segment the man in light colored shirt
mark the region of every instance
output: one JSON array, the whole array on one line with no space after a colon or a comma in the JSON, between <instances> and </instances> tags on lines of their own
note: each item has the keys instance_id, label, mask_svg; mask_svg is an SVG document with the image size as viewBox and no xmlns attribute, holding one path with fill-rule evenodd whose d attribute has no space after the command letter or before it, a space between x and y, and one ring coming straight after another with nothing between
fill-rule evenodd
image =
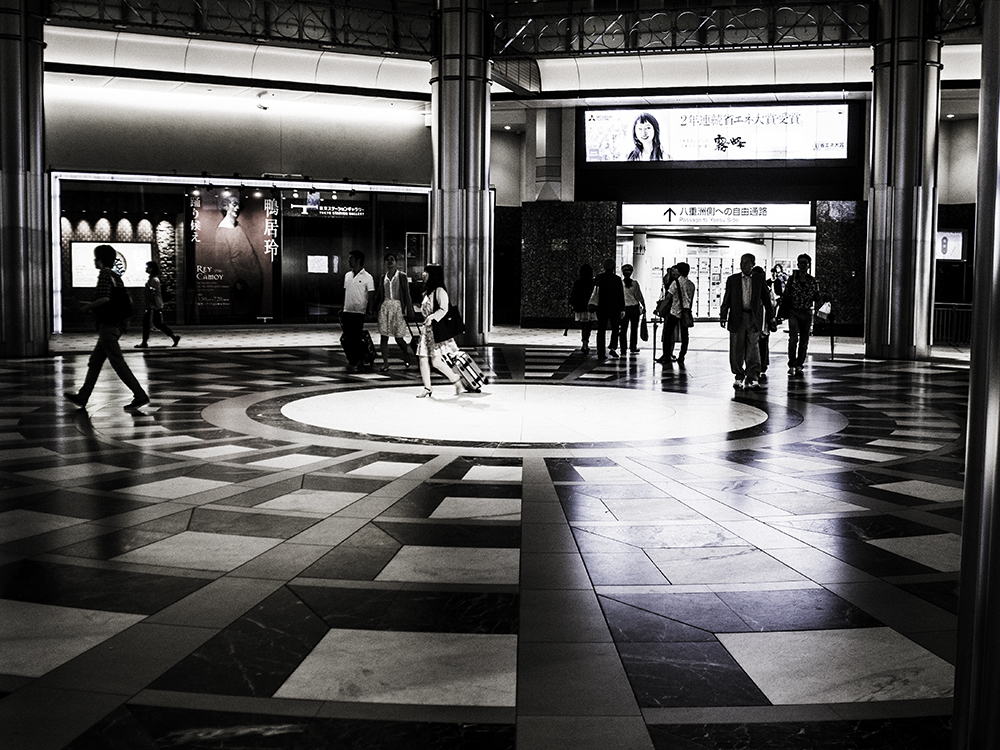
<instances>
[{"instance_id":1,"label":"man in light colored shirt","mask_svg":"<svg viewBox=\"0 0 1000 750\"><path fill-rule=\"evenodd\" d=\"M373 364L366 360L363 339L365 319L371 309L375 288L373 277L364 269L365 255L356 249L348 254L348 263L350 270L345 276L344 285L345 293L344 306L341 315L341 322L343 333L342 344L348 359L348 369L353 372L363 365Z\"/></svg>"}]
</instances>

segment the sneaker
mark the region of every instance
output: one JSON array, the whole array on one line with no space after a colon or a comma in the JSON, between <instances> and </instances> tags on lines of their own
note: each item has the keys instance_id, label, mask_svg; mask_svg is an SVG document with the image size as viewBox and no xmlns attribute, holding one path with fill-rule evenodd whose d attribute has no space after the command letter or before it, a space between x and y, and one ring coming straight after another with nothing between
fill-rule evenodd
<instances>
[{"instance_id":1,"label":"sneaker","mask_svg":"<svg viewBox=\"0 0 1000 750\"><path fill-rule=\"evenodd\" d=\"M177 346L181 338L181 336L179 335L175 335L172 337L173 341L172 347L176 347Z\"/></svg>"},{"instance_id":2,"label":"sneaker","mask_svg":"<svg viewBox=\"0 0 1000 750\"><path fill-rule=\"evenodd\" d=\"M134 348L139 348L141 349L148 348L148 346L146 342L142 342L135 345Z\"/></svg>"},{"instance_id":3,"label":"sneaker","mask_svg":"<svg viewBox=\"0 0 1000 750\"><path fill-rule=\"evenodd\" d=\"M636 348L629 350L629 353L634 354L638 354L640 351L640 349Z\"/></svg>"},{"instance_id":4,"label":"sneaker","mask_svg":"<svg viewBox=\"0 0 1000 750\"><path fill-rule=\"evenodd\" d=\"M743 379L737 378L734 383L733 386L735 389L740 390L744 388L745 387Z\"/></svg>"},{"instance_id":5,"label":"sneaker","mask_svg":"<svg viewBox=\"0 0 1000 750\"><path fill-rule=\"evenodd\" d=\"M134 397L131 402L123 407L125 411L134 411L140 409L140 408L149 404L150 400L148 396L145 395L140 397Z\"/></svg>"},{"instance_id":6,"label":"sneaker","mask_svg":"<svg viewBox=\"0 0 1000 750\"><path fill-rule=\"evenodd\" d=\"M767 380L767 376L765 372L761 372L759 377L759 381L763 382Z\"/></svg>"},{"instance_id":7,"label":"sneaker","mask_svg":"<svg viewBox=\"0 0 1000 750\"><path fill-rule=\"evenodd\" d=\"M752 390L759 390L761 387L759 381L755 380L751 380L747 383L746 388Z\"/></svg>"},{"instance_id":8,"label":"sneaker","mask_svg":"<svg viewBox=\"0 0 1000 750\"><path fill-rule=\"evenodd\" d=\"M87 401L82 398L77 394L72 392L66 392L62 395L69 401L75 405L81 408L86 408Z\"/></svg>"},{"instance_id":9,"label":"sneaker","mask_svg":"<svg viewBox=\"0 0 1000 750\"><path fill-rule=\"evenodd\" d=\"M796 374L796 368L793 366L789 366L788 371L788 376L792 376Z\"/></svg>"},{"instance_id":10,"label":"sneaker","mask_svg":"<svg viewBox=\"0 0 1000 750\"><path fill-rule=\"evenodd\" d=\"M796 367L795 370L795 375L799 376L803 375L803 369L800 367Z\"/></svg>"},{"instance_id":11,"label":"sneaker","mask_svg":"<svg viewBox=\"0 0 1000 750\"><path fill-rule=\"evenodd\" d=\"M619 355L616 350L612 349L610 349L608 353L608 357L612 359L618 359Z\"/></svg>"}]
</instances>

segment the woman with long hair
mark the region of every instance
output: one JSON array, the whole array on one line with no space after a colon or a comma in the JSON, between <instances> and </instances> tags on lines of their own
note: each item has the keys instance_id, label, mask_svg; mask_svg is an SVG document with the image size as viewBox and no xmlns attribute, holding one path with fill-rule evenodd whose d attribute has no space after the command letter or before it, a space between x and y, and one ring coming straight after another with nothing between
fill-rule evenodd
<instances>
[{"instance_id":1,"label":"woman with long hair","mask_svg":"<svg viewBox=\"0 0 1000 750\"><path fill-rule=\"evenodd\" d=\"M627 157L627 161L658 161L663 160L663 154L660 142L660 129L658 121L651 115L647 113L641 113L637 118L633 126L633 140L635 147Z\"/></svg>"},{"instance_id":2,"label":"woman with long hair","mask_svg":"<svg viewBox=\"0 0 1000 750\"><path fill-rule=\"evenodd\" d=\"M421 309L424 320L423 334L418 344L417 353L423 389L416 397L424 398L432 396L431 371L431 364L452 383L456 395L460 395L464 390L460 377L445 361L443 357L444 353L456 353L460 351L453 338L442 341L435 341L432 322L439 321L447 315L450 303L444 284L443 269L439 264L428 264L423 273L424 288Z\"/></svg>"}]
</instances>

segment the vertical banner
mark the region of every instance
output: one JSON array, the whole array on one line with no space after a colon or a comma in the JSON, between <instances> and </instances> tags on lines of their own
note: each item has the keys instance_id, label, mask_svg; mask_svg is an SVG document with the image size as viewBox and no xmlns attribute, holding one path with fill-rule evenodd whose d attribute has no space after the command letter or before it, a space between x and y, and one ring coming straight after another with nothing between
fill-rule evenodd
<instances>
[{"instance_id":1,"label":"vertical banner","mask_svg":"<svg viewBox=\"0 0 1000 750\"><path fill-rule=\"evenodd\" d=\"M206 322L231 323L254 322L261 318L273 318L273 270L280 251L280 219L277 199L268 192L230 188L206 188L189 193L187 216L187 237L194 249L195 297L199 319Z\"/></svg>"}]
</instances>

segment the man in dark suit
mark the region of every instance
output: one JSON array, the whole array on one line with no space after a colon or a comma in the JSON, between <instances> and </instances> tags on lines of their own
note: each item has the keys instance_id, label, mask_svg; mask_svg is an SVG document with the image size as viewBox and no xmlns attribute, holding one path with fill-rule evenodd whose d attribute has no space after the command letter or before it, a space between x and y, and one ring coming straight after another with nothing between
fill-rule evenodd
<instances>
[{"instance_id":1,"label":"man in dark suit","mask_svg":"<svg viewBox=\"0 0 1000 750\"><path fill-rule=\"evenodd\" d=\"M605 359L606 333L609 327L611 331L610 344L606 355L613 359L618 359L618 345L619 331L625 311L624 289L622 278L615 274L615 262L613 258L608 258L603 263L604 271L596 277L595 284L597 299L596 309L597 323L597 351L599 359Z\"/></svg>"},{"instance_id":2,"label":"man in dark suit","mask_svg":"<svg viewBox=\"0 0 1000 750\"><path fill-rule=\"evenodd\" d=\"M766 323L774 319L774 309L766 290L764 276L751 274L755 264L755 255L747 253L741 257L740 266L741 272L732 275L727 279L724 296L720 309L720 324L730 332L730 366L735 378L734 387L738 389L748 388L756 390L760 388L759 380L761 364L758 346L760 334Z\"/></svg>"}]
</instances>

